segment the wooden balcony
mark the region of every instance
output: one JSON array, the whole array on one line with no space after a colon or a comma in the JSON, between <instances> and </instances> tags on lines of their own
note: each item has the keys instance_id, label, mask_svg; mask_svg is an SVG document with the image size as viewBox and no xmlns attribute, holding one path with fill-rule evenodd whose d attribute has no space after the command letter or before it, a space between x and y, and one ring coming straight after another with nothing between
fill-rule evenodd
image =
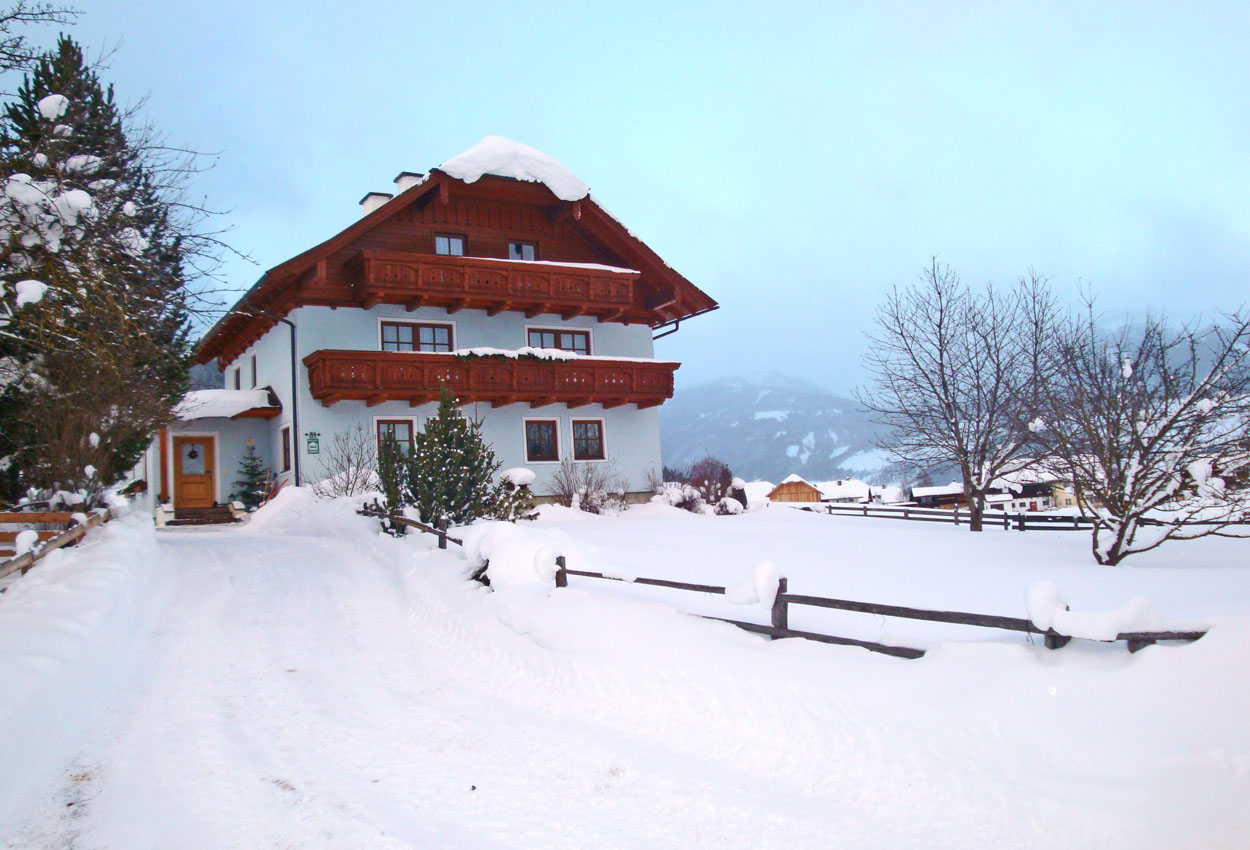
<instances>
[{"instance_id":1,"label":"wooden balcony","mask_svg":"<svg viewBox=\"0 0 1250 850\"><path fill-rule=\"evenodd\" d=\"M563 360L423 353L335 350L318 350L305 358L311 395L327 407L345 400L362 400L370 407L388 401L406 401L413 407L436 400L443 385L455 393L461 403L490 402L493 408L515 403L526 403L535 408L562 402L571 408L597 403L608 409L632 403L640 408L658 406L673 395L673 374L680 364L672 362L582 358Z\"/></svg>"},{"instance_id":2,"label":"wooden balcony","mask_svg":"<svg viewBox=\"0 0 1250 850\"><path fill-rule=\"evenodd\" d=\"M490 316L505 311L522 311L528 319L543 313L559 313L565 320L581 315L594 315L602 321L650 323L651 317L638 283L639 272L575 264L544 263L364 250L349 263L354 293L366 309L378 303L401 304L411 311L423 306L443 307L452 313L467 308L485 310Z\"/></svg>"}]
</instances>

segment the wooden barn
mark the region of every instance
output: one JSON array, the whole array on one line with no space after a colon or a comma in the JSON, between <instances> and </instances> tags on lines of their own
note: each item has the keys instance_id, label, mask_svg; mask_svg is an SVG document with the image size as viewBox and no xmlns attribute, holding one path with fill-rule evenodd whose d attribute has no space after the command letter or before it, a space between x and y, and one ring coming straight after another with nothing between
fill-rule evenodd
<instances>
[{"instance_id":1,"label":"wooden barn","mask_svg":"<svg viewBox=\"0 0 1250 850\"><path fill-rule=\"evenodd\" d=\"M776 502L805 502L820 503L823 497L820 490L797 475L792 474L775 487L768 495L769 500Z\"/></svg>"}]
</instances>

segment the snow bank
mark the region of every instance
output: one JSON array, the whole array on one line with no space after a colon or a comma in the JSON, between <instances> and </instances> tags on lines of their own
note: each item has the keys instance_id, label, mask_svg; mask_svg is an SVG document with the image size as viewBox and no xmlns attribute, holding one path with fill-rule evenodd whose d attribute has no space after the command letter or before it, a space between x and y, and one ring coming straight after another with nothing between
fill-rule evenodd
<instances>
[{"instance_id":1,"label":"snow bank","mask_svg":"<svg viewBox=\"0 0 1250 850\"><path fill-rule=\"evenodd\" d=\"M439 166L439 170L466 183L473 183L485 175L490 175L543 184L562 200L571 202L585 198L589 193L589 187L569 169L548 155L528 146L497 135L488 135L472 147Z\"/></svg>"},{"instance_id":2,"label":"snow bank","mask_svg":"<svg viewBox=\"0 0 1250 850\"><path fill-rule=\"evenodd\" d=\"M1027 594L1027 606L1030 620L1040 629L1053 629L1060 634L1095 640L1114 640L1119 633L1159 629L1159 619L1145 598L1135 597L1119 607L1103 612L1071 612L1063 594L1054 583L1042 581L1031 585Z\"/></svg>"},{"instance_id":3,"label":"snow bank","mask_svg":"<svg viewBox=\"0 0 1250 850\"><path fill-rule=\"evenodd\" d=\"M0 744L0 824L25 804L23 792L56 771L101 702L117 685L118 659L127 657L133 640L141 631L157 554L153 522L148 518L131 515L118 518L91 532L78 547L51 552L28 573L12 583L0 598Z\"/></svg>"},{"instance_id":4,"label":"snow bank","mask_svg":"<svg viewBox=\"0 0 1250 850\"><path fill-rule=\"evenodd\" d=\"M527 486L532 485L536 478L536 474L530 469L523 467L514 467L503 471L500 475L500 479L508 481L517 487Z\"/></svg>"},{"instance_id":5,"label":"snow bank","mask_svg":"<svg viewBox=\"0 0 1250 850\"><path fill-rule=\"evenodd\" d=\"M467 529L464 539L464 553L471 567L478 568L489 561L487 572L492 588L499 589L538 583L553 585L556 568L555 559L563 552L550 533L505 522L481 522Z\"/></svg>"},{"instance_id":6,"label":"snow bank","mask_svg":"<svg viewBox=\"0 0 1250 850\"><path fill-rule=\"evenodd\" d=\"M283 487L276 496L254 513L246 526L239 530L242 534L274 534L337 538L349 540L378 537L382 533L377 518L358 515L358 511L376 498L375 493L330 499L318 499L309 487Z\"/></svg>"},{"instance_id":7,"label":"snow bank","mask_svg":"<svg viewBox=\"0 0 1250 850\"><path fill-rule=\"evenodd\" d=\"M726 600L733 604L761 604L770 609L775 601L782 575L773 562L765 561L756 566L746 578L735 584L726 587Z\"/></svg>"}]
</instances>

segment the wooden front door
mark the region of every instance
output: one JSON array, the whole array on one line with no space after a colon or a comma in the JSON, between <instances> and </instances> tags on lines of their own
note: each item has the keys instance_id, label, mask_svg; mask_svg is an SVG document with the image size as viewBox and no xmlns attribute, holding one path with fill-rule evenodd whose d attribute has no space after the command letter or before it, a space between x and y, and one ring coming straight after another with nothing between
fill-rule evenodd
<instances>
[{"instance_id":1,"label":"wooden front door","mask_svg":"<svg viewBox=\"0 0 1250 850\"><path fill-rule=\"evenodd\" d=\"M214 482L215 459L213 437L175 437L173 441L175 482L174 508L188 508L209 507L215 504L216 498Z\"/></svg>"}]
</instances>

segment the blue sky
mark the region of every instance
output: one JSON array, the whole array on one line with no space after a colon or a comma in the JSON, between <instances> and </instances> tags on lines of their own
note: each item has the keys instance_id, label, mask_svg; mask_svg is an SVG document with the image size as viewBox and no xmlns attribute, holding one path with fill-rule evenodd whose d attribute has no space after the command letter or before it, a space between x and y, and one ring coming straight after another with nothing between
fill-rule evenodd
<instances>
[{"instance_id":1,"label":"blue sky","mask_svg":"<svg viewBox=\"0 0 1250 850\"><path fill-rule=\"evenodd\" d=\"M682 360L681 384L731 373L777 369L845 391L859 381L863 333L883 290L912 281L933 253L972 282L1009 282L1031 268L1050 276L1065 296L1092 283L1109 309L1157 309L1185 315L1239 306L1250 294L1250 8L1246 4L1052 3L587 4L247 3L80 2L84 14L71 33L90 48L117 47L105 74L125 101L147 96L146 115L176 141L221 153L220 163L194 187L229 213L233 243L259 264L231 263L229 277L243 289L266 269L330 235L359 216L358 200L367 190L387 190L399 170L425 171L493 132L536 146L577 171L601 201L670 263L723 304L658 345L658 355Z\"/></svg>"}]
</instances>

